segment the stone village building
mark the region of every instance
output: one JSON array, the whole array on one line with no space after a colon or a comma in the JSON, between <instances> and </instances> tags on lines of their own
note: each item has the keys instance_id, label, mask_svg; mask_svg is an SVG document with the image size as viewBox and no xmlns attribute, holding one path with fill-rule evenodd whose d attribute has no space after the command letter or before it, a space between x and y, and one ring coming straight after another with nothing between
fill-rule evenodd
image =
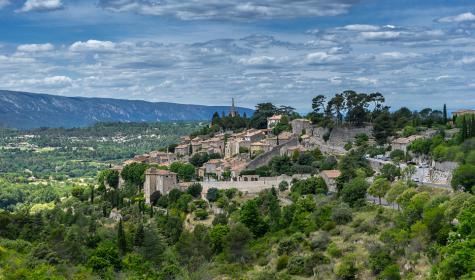
<instances>
[{"instance_id":1,"label":"stone village building","mask_svg":"<svg viewBox=\"0 0 475 280\"><path fill-rule=\"evenodd\" d=\"M154 168L150 168L145 171L144 194L146 203L150 204L154 197L155 196L159 196L168 194L172 189L180 187L178 185L177 174L173 172L167 170L163 170Z\"/></svg>"}]
</instances>

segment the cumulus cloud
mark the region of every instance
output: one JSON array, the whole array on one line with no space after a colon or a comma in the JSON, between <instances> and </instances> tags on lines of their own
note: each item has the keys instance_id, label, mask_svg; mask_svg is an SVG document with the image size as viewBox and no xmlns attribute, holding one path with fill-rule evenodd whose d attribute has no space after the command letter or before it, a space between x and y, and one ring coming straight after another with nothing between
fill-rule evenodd
<instances>
[{"instance_id":1,"label":"cumulus cloud","mask_svg":"<svg viewBox=\"0 0 475 280\"><path fill-rule=\"evenodd\" d=\"M228 20L241 20L290 18L324 16L331 16L343 14L358 0L301 0L297 1L279 0L253 0L244 2L239 0L220 0L222 1L210 0L195 1L189 0L99 0L99 5L106 9L117 12L135 12L141 14L163 16L170 16L185 20L219 19Z\"/></svg>"},{"instance_id":2,"label":"cumulus cloud","mask_svg":"<svg viewBox=\"0 0 475 280\"><path fill-rule=\"evenodd\" d=\"M393 31L370 31L366 32L362 32L361 34L362 38L369 40L390 40L398 38L401 34L401 32Z\"/></svg>"},{"instance_id":3,"label":"cumulus cloud","mask_svg":"<svg viewBox=\"0 0 475 280\"><path fill-rule=\"evenodd\" d=\"M347 25L341 28L350 31L376 31L380 29L380 27L374 25L358 24L354 24L350 25Z\"/></svg>"},{"instance_id":4,"label":"cumulus cloud","mask_svg":"<svg viewBox=\"0 0 475 280\"><path fill-rule=\"evenodd\" d=\"M37 12L47 11L51 11L61 9L63 8L63 4L61 0L27 0L19 11L24 12L39 11Z\"/></svg>"},{"instance_id":5,"label":"cumulus cloud","mask_svg":"<svg viewBox=\"0 0 475 280\"><path fill-rule=\"evenodd\" d=\"M73 81L72 79L66 76L54 76L50 77L46 77L43 81L45 85L54 86L62 86L71 85Z\"/></svg>"},{"instance_id":6,"label":"cumulus cloud","mask_svg":"<svg viewBox=\"0 0 475 280\"><path fill-rule=\"evenodd\" d=\"M45 52L54 50L55 46L50 43L45 43L47 44L28 44L20 45L17 47L17 51L22 52Z\"/></svg>"},{"instance_id":7,"label":"cumulus cloud","mask_svg":"<svg viewBox=\"0 0 475 280\"><path fill-rule=\"evenodd\" d=\"M5 7L10 4L9 0L0 0L0 9L1 9Z\"/></svg>"},{"instance_id":8,"label":"cumulus cloud","mask_svg":"<svg viewBox=\"0 0 475 280\"><path fill-rule=\"evenodd\" d=\"M333 54L328 52L315 52L306 55L306 62L309 64L319 64L333 62L340 61L342 58L342 56L337 54Z\"/></svg>"},{"instance_id":9,"label":"cumulus cloud","mask_svg":"<svg viewBox=\"0 0 475 280\"><path fill-rule=\"evenodd\" d=\"M72 44L69 49L74 52L109 52L114 50L116 46L116 44L110 41L89 40L85 42L79 41Z\"/></svg>"},{"instance_id":10,"label":"cumulus cloud","mask_svg":"<svg viewBox=\"0 0 475 280\"><path fill-rule=\"evenodd\" d=\"M474 14L470 12L466 12L455 16L450 16L441 18L437 20L438 22L445 23L453 23L453 22L457 23L471 21L475 21L475 16Z\"/></svg>"},{"instance_id":11,"label":"cumulus cloud","mask_svg":"<svg viewBox=\"0 0 475 280\"><path fill-rule=\"evenodd\" d=\"M41 78L35 78L21 79L17 81L16 82L21 85L26 86L42 87L47 88L58 88L67 87L72 85L73 81L70 77L59 75L61 76L52 76Z\"/></svg>"}]
</instances>

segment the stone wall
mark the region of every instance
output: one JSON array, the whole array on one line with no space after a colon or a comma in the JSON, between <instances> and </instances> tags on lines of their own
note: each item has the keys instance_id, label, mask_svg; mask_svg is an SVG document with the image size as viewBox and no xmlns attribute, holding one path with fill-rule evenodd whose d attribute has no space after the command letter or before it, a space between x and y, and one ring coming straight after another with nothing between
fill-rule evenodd
<instances>
[{"instance_id":1,"label":"stone wall","mask_svg":"<svg viewBox=\"0 0 475 280\"><path fill-rule=\"evenodd\" d=\"M432 163L432 167L437 170L440 171L447 172L451 172L459 166L459 163L457 162L453 162L447 161L441 162L433 161Z\"/></svg>"},{"instance_id":2,"label":"stone wall","mask_svg":"<svg viewBox=\"0 0 475 280\"><path fill-rule=\"evenodd\" d=\"M228 189L235 188L242 192L250 194L256 194L262 191L262 190L269 189L273 187L277 188L282 181L286 181L290 184L293 178L300 179L306 179L312 176L309 174L298 174L291 176L283 175L275 177L262 177L257 181L226 181L204 182L199 182L203 185L203 190L202 194L205 195L210 188L224 189Z\"/></svg>"},{"instance_id":3,"label":"stone wall","mask_svg":"<svg viewBox=\"0 0 475 280\"><path fill-rule=\"evenodd\" d=\"M261 166L267 165L273 157L278 156L280 156L280 150L282 147L286 147L295 146L299 144L298 138L294 137L288 141L282 144L278 145L274 147L269 151L265 153L260 155L253 160L247 165L246 169L254 169Z\"/></svg>"}]
</instances>

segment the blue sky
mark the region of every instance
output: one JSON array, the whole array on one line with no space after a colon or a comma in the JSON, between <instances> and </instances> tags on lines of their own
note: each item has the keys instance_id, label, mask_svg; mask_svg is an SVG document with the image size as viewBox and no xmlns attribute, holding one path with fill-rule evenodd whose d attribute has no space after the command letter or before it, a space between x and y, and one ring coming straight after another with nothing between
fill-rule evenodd
<instances>
[{"instance_id":1,"label":"blue sky","mask_svg":"<svg viewBox=\"0 0 475 280\"><path fill-rule=\"evenodd\" d=\"M310 99L317 94L329 95L348 89L364 92L382 92L386 97L387 103L394 108L402 106L418 109L430 106L440 108L444 102L451 109L475 107L475 1L407 0L390 1L384 0L251 0L247 1L227 0L0 0L0 88L4 89L48 93L69 96L106 97L217 105L226 104L234 97L240 106L253 107L257 102L270 101L280 105L290 105L302 112L310 110Z\"/></svg>"}]
</instances>

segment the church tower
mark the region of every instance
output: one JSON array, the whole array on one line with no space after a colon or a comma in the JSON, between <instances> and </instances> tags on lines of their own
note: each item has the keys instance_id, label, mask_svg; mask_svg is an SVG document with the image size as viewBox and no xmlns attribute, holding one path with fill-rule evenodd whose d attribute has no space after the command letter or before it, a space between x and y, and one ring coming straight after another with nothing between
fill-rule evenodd
<instances>
[{"instance_id":1,"label":"church tower","mask_svg":"<svg viewBox=\"0 0 475 280\"><path fill-rule=\"evenodd\" d=\"M233 97L232 100L232 105L230 109L230 115L231 117L235 117L237 115L237 111L235 107L235 102Z\"/></svg>"}]
</instances>

